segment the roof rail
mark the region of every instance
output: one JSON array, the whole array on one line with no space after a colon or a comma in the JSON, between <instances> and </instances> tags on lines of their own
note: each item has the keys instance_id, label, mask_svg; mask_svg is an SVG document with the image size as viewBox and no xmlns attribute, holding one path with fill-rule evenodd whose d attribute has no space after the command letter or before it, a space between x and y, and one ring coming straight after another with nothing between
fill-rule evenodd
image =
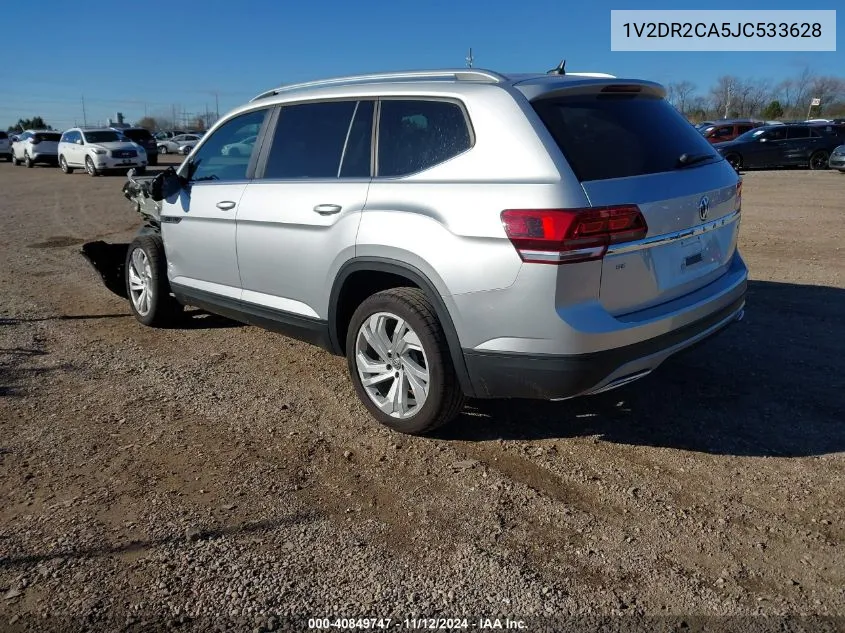
<instances>
[{"instance_id":1,"label":"roof rail","mask_svg":"<svg viewBox=\"0 0 845 633\"><path fill-rule=\"evenodd\" d=\"M404 71L372 74L345 76L285 85L269 90L258 95L250 101L254 101L284 92L305 88L319 87L361 82L362 83L385 80L420 79L452 79L460 81L473 81L495 83L504 82L508 79L500 74L489 70L464 68L458 69Z\"/></svg>"}]
</instances>

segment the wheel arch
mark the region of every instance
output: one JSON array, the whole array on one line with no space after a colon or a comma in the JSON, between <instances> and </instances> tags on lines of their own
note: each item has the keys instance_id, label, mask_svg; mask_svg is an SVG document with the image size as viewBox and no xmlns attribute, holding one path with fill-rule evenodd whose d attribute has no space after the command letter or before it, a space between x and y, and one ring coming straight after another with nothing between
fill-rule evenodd
<instances>
[{"instance_id":1,"label":"wheel arch","mask_svg":"<svg viewBox=\"0 0 845 633\"><path fill-rule=\"evenodd\" d=\"M426 274L412 265L401 261L378 257L356 257L346 262L338 271L330 293L328 313L329 338L332 352L344 356L346 335L349 318L362 300L371 294L370 290L378 291L404 285L411 285L421 289L432 304L444 332L455 371L465 395L472 397L474 393L455 324L441 294ZM358 284L365 280L366 294L357 290Z\"/></svg>"}]
</instances>

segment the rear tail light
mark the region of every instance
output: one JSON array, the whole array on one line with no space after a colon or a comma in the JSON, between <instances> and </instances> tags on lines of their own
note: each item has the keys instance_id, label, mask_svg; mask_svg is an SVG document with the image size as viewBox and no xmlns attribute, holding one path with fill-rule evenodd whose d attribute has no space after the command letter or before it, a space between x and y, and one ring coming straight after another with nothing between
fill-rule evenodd
<instances>
[{"instance_id":1,"label":"rear tail light","mask_svg":"<svg viewBox=\"0 0 845 633\"><path fill-rule=\"evenodd\" d=\"M41 138L37 136L33 136L32 138L31 136L31 144L36 144L40 143L42 139Z\"/></svg>"},{"instance_id":2,"label":"rear tail light","mask_svg":"<svg viewBox=\"0 0 845 633\"><path fill-rule=\"evenodd\" d=\"M602 259L609 245L641 239L647 235L647 224L637 205L621 205L617 206L576 209L535 209L505 210L500 214L506 233L524 262L534 263L560 264Z\"/></svg>"}]
</instances>

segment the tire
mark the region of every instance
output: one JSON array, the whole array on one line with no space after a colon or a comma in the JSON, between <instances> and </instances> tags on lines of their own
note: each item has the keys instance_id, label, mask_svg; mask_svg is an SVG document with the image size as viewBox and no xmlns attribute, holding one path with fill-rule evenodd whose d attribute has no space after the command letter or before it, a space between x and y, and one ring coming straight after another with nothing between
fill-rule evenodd
<instances>
[{"instance_id":1,"label":"tire","mask_svg":"<svg viewBox=\"0 0 845 633\"><path fill-rule=\"evenodd\" d=\"M738 172L742 167L742 159L740 155L736 153L730 153L725 156L725 160Z\"/></svg>"},{"instance_id":2,"label":"tire","mask_svg":"<svg viewBox=\"0 0 845 633\"><path fill-rule=\"evenodd\" d=\"M416 435L429 432L449 422L458 415L464 405L464 395L453 366L445 334L431 303L419 288L401 287L379 292L365 299L355 311L350 321L346 342L348 368L357 395L373 417L382 424L399 432ZM400 321L404 323L402 340L408 347L395 358L391 351L396 343L396 330ZM427 385L422 405L412 405L413 395ZM365 387L363 374L368 378L384 377ZM404 403L400 400L396 396L404 391ZM369 344L373 340L381 351ZM423 374L427 375L427 382L424 386Z\"/></svg>"},{"instance_id":3,"label":"tire","mask_svg":"<svg viewBox=\"0 0 845 633\"><path fill-rule=\"evenodd\" d=\"M144 325L152 327L167 327L177 322L183 307L170 295L171 291L167 277L165 253L161 236L156 234L148 234L136 237L128 248L125 263L125 273L126 289L131 312L138 321Z\"/></svg>"},{"instance_id":4,"label":"tire","mask_svg":"<svg viewBox=\"0 0 845 633\"><path fill-rule=\"evenodd\" d=\"M73 168L69 167L64 156L62 154L59 158L59 166L63 173L68 174L73 174Z\"/></svg>"},{"instance_id":5,"label":"tire","mask_svg":"<svg viewBox=\"0 0 845 633\"><path fill-rule=\"evenodd\" d=\"M28 168L32 168L34 167L34 163L31 158L27 153L25 153L24 158L24 165Z\"/></svg>"},{"instance_id":6,"label":"tire","mask_svg":"<svg viewBox=\"0 0 845 633\"><path fill-rule=\"evenodd\" d=\"M162 145L161 144L158 148L158 153L161 154L165 155L168 154L168 150L166 146Z\"/></svg>"},{"instance_id":7,"label":"tire","mask_svg":"<svg viewBox=\"0 0 845 633\"><path fill-rule=\"evenodd\" d=\"M845 174L845 169L841 169L839 170L838 170L840 174Z\"/></svg>"},{"instance_id":8,"label":"tire","mask_svg":"<svg viewBox=\"0 0 845 633\"><path fill-rule=\"evenodd\" d=\"M10 160L13 166L18 166L20 163L12 153Z\"/></svg>"},{"instance_id":9,"label":"tire","mask_svg":"<svg viewBox=\"0 0 845 633\"><path fill-rule=\"evenodd\" d=\"M95 167L92 160L90 156L86 156L85 163L87 173L91 176L94 177L99 175L99 173Z\"/></svg>"},{"instance_id":10,"label":"tire","mask_svg":"<svg viewBox=\"0 0 845 633\"><path fill-rule=\"evenodd\" d=\"M12 162L12 155L11 153L6 156L6 161L8 162Z\"/></svg>"},{"instance_id":11,"label":"tire","mask_svg":"<svg viewBox=\"0 0 845 633\"><path fill-rule=\"evenodd\" d=\"M829 153L823 150L821 150L812 154L809 161L809 168L812 170L823 170L829 168Z\"/></svg>"}]
</instances>

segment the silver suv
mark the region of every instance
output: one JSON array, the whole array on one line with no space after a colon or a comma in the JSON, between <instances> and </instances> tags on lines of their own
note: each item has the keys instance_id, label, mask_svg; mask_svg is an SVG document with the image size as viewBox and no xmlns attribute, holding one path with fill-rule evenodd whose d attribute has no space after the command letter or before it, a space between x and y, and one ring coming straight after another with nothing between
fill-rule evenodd
<instances>
[{"instance_id":1,"label":"silver suv","mask_svg":"<svg viewBox=\"0 0 845 633\"><path fill-rule=\"evenodd\" d=\"M126 255L126 292L136 319L147 325L169 325L185 304L282 332L346 356L354 389L377 421L405 433L425 433L457 416L466 397L558 400L609 390L645 376L670 356L742 318L748 271L737 249L742 184L734 169L664 99L663 87L647 81L564 73L512 75L464 69L348 77L288 86L265 92L223 118L209 131L178 170L127 183L125 190L148 221ZM225 151L235 145L248 151Z\"/></svg>"}]
</instances>

